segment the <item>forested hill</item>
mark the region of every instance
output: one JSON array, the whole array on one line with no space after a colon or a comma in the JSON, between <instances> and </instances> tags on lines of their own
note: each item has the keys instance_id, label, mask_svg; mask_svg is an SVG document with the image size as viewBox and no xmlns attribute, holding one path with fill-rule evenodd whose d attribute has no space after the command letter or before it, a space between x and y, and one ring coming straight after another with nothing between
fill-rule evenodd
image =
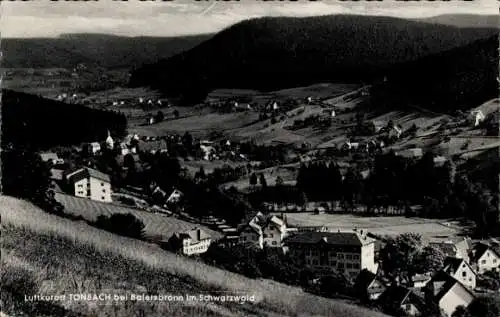
<instances>
[{"instance_id":1,"label":"forested hill","mask_svg":"<svg viewBox=\"0 0 500 317\"><path fill-rule=\"evenodd\" d=\"M368 80L380 74L380 70L393 64L411 60L466 44L478 39L487 37L498 32L494 28L459 28L395 18L345 15L299 18L267 17L248 20L232 26L192 49L160 62L142 67L133 73L130 82L131 86L151 86L169 94L181 94L200 98L215 88L250 88L264 90L272 90L324 81L358 82L362 80Z\"/></svg>"},{"instance_id":2,"label":"forested hill","mask_svg":"<svg viewBox=\"0 0 500 317\"><path fill-rule=\"evenodd\" d=\"M499 93L497 79L499 75L499 58L498 51L499 43L498 36L493 36L487 39L478 40L465 46L397 66L387 73L387 81L378 85L374 85L372 89L372 98L375 105L381 106L385 105L391 108L415 105L428 108L432 110L445 112L474 107L488 100L498 97Z\"/></svg>"},{"instance_id":3,"label":"forested hill","mask_svg":"<svg viewBox=\"0 0 500 317\"><path fill-rule=\"evenodd\" d=\"M126 133L127 121L125 115L116 112L93 109L80 105L71 105L33 95L7 90L2 90L2 148L22 148L43 149L61 145L74 145L85 142L103 141L107 135L108 130L115 136L122 136Z\"/></svg>"},{"instance_id":4,"label":"forested hill","mask_svg":"<svg viewBox=\"0 0 500 317\"><path fill-rule=\"evenodd\" d=\"M95 65L106 68L129 68L138 67L145 63L152 63L160 59L170 57L181 52L192 48L211 37L211 34L191 36L169 37L127 37L99 34L64 34L57 38L29 38L25 39L7 38L2 40L2 46L3 54L2 67L7 68L73 68L78 64Z\"/></svg>"}]
</instances>

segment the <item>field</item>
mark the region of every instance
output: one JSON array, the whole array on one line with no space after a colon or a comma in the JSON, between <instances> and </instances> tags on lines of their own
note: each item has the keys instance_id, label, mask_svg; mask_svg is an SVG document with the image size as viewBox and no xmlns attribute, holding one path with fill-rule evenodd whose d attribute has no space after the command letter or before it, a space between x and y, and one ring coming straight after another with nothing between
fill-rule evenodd
<instances>
[{"instance_id":1,"label":"field","mask_svg":"<svg viewBox=\"0 0 500 317\"><path fill-rule=\"evenodd\" d=\"M9 315L24 316L88 316L299 316L384 317L384 315L337 300L330 300L307 294L300 289L266 280L254 280L209 266L162 250L156 246L136 240L117 236L86 225L45 213L29 203L1 195L0 200L2 224L2 286L3 312ZM40 305L24 301L24 294L59 295L72 293L143 294L242 294L255 295L255 301L238 304L226 302L170 301L129 301L116 302L70 301L50 302Z\"/></svg>"},{"instance_id":2,"label":"field","mask_svg":"<svg viewBox=\"0 0 500 317\"><path fill-rule=\"evenodd\" d=\"M260 175L262 173L266 179L268 185L274 186L277 176L281 177L286 185L295 185L298 171L298 164L291 164L287 165L276 166L264 169L254 171L256 175ZM245 190L250 187L249 180L250 176L244 176L236 181L225 183L224 186L226 188L233 186L240 190Z\"/></svg>"},{"instance_id":3,"label":"field","mask_svg":"<svg viewBox=\"0 0 500 317\"><path fill-rule=\"evenodd\" d=\"M365 230L378 235L396 235L408 232L420 233L425 241L435 241L452 239L462 233L462 229L457 223L429 219L417 218L409 218L396 216L390 217L367 217L351 215L325 214L315 215L309 212L303 212L301 213L287 213L286 215L289 226L326 226L333 230L351 230L355 228Z\"/></svg>"},{"instance_id":4,"label":"field","mask_svg":"<svg viewBox=\"0 0 500 317\"><path fill-rule=\"evenodd\" d=\"M99 215L104 215L109 216L114 213L131 213L144 222L145 226L145 232L147 237L152 238L168 238L176 232L190 230L196 227L201 227L215 239L222 237L222 234L202 226L184 221L171 216L143 211L136 209L119 206L112 204L98 202L83 198L79 198L61 193L56 193L56 200L63 204L67 213L77 216L82 216L85 220L92 221L96 220Z\"/></svg>"}]
</instances>

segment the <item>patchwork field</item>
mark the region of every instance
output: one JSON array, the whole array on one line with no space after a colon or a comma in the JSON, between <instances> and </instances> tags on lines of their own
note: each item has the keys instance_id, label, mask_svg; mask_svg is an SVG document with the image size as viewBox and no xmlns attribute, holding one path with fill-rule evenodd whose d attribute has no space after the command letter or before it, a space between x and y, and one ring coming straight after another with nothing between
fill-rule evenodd
<instances>
[{"instance_id":1,"label":"patchwork field","mask_svg":"<svg viewBox=\"0 0 500 317\"><path fill-rule=\"evenodd\" d=\"M330 300L305 293L300 289L266 280L254 280L206 265L162 250L156 246L136 240L122 237L76 222L45 213L29 203L0 195L0 213L2 220L2 311L8 315L17 316L211 316L312 316L381 317L385 315L338 300ZM69 301L47 302L42 305L24 301L24 294L60 295L73 293L110 294L124 295L139 294L169 294L173 295L198 294L235 294L254 295L255 301L237 304L233 302L165 301Z\"/></svg>"},{"instance_id":2,"label":"patchwork field","mask_svg":"<svg viewBox=\"0 0 500 317\"><path fill-rule=\"evenodd\" d=\"M416 218L409 218L396 216L390 217L365 217L352 215L322 214L316 215L309 212L304 212L300 213L287 213L286 215L289 226L324 226L328 227L332 230L351 230L355 228L366 230L378 235L396 235L408 232L420 233L426 241L431 241L446 240L451 239L461 234L462 228L455 222L437 221L439 220Z\"/></svg>"},{"instance_id":3,"label":"patchwork field","mask_svg":"<svg viewBox=\"0 0 500 317\"><path fill-rule=\"evenodd\" d=\"M184 221L171 216L161 214L148 212L136 209L119 206L112 204L98 202L83 198L79 198L61 193L55 193L56 200L63 204L66 212L76 216L80 216L89 221L95 221L99 215L109 216L115 213L130 213L142 220L145 225L145 232L147 237L152 238L168 238L176 232L190 230L196 227L202 228L215 239L222 237L221 233L214 231L202 226Z\"/></svg>"}]
</instances>

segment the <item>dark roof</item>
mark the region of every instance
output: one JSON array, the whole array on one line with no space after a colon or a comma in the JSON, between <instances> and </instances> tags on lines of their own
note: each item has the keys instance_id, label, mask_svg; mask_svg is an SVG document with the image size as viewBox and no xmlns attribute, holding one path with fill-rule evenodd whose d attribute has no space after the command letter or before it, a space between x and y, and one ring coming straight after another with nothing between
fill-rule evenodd
<instances>
[{"instance_id":1,"label":"dark roof","mask_svg":"<svg viewBox=\"0 0 500 317\"><path fill-rule=\"evenodd\" d=\"M411 291L411 290L402 286L398 286L394 285L387 288L382 294L379 298L380 303L390 303L388 302L402 304L404 301L408 296Z\"/></svg>"},{"instance_id":2,"label":"dark roof","mask_svg":"<svg viewBox=\"0 0 500 317\"><path fill-rule=\"evenodd\" d=\"M436 302L439 302L444 295L448 293L451 288L458 283L464 290L470 293L464 286L453 277L445 272L446 271L441 270L435 274L431 280L427 283L426 287L433 286L434 290L433 294Z\"/></svg>"},{"instance_id":3,"label":"dark roof","mask_svg":"<svg viewBox=\"0 0 500 317\"><path fill-rule=\"evenodd\" d=\"M303 243L316 244L320 242L333 245L338 245L361 246L366 245L374 242L374 240L370 238L362 236L355 232L302 232L287 239L287 243Z\"/></svg>"},{"instance_id":4,"label":"dark roof","mask_svg":"<svg viewBox=\"0 0 500 317\"><path fill-rule=\"evenodd\" d=\"M106 174L91 168L85 167L83 168L78 168L71 171L67 171L64 175L70 175L68 180L71 184L72 183L76 182L82 179L92 177L106 182L110 182L110 176Z\"/></svg>"},{"instance_id":5,"label":"dark roof","mask_svg":"<svg viewBox=\"0 0 500 317\"><path fill-rule=\"evenodd\" d=\"M199 228L196 228L187 232L175 233L172 235L181 241L185 239L191 239L191 244L195 244L201 241L212 238L212 237L203 230Z\"/></svg>"},{"instance_id":6,"label":"dark roof","mask_svg":"<svg viewBox=\"0 0 500 317\"><path fill-rule=\"evenodd\" d=\"M473 250L471 259L475 262L476 261L483 256L485 252L489 249L493 249L490 246L484 243L479 242L473 246ZM493 252L494 250L496 254L496 252L494 249Z\"/></svg>"},{"instance_id":7,"label":"dark roof","mask_svg":"<svg viewBox=\"0 0 500 317\"><path fill-rule=\"evenodd\" d=\"M362 270L358 275L355 281L355 288L360 289L367 289L370 284L375 280L376 276L375 274L367 270Z\"/></svg>"},{"instance_id":8,"label":"dark roof","mask_svg":"<svg viewBox=\"0 0 500 317\"><path fill-rule=\"evenodd\" d=\"M444 262L444 269L443 269L446 273L451 274L453 275L460 267L460 266L464 260L462 259L457 258L453 257L447 257Z\"/></svg>"}]
</instances>

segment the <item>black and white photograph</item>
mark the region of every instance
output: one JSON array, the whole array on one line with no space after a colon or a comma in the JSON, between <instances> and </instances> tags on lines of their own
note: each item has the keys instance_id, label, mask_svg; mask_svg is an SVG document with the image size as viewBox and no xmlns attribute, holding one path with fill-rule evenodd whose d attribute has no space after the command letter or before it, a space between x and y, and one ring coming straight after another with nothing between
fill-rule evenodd
<instances>
[{"instance_id":1,"label":"black and white photograph","mask_svg":"<svg viewBox=\"0 0 500 317\"><path fill-rule=\"evenodd\" d=\"M0 1L0 212L1 222L0 317L284 317L500 317L500 95L499 58L500 2L495 0L455 1L311 1L217 0L127 1Z\"/></svg>"}]
</instances>

